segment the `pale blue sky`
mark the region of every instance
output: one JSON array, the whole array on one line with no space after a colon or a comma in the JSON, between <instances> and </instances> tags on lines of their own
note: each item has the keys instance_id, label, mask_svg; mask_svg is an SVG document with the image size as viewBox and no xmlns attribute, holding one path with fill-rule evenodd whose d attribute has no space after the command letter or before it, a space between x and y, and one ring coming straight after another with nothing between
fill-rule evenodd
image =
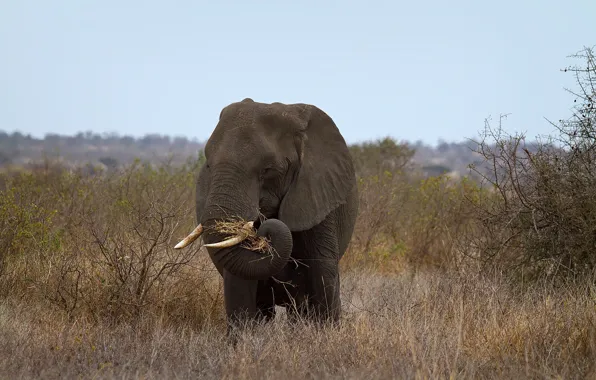
<instances>
[{"instance_id":1,"label":"pale blue sky","mask_svg":"<svg viewBox=\"0 0 596 380\"><path fill-rule=\"evenodd\" d=\"M213 130L222 106L249 96L258 101L304 102L318 105L333 117L349 143L390 135L399 140L422 140L433 145L440 138L453 142L476 136L487 116L511 113L504 127L511 131L526 131L529 138L554 131L544 118L555 120L569 116L572 98L563 88L574 84L572 76L558 70L575 62L567 56L596 43L596 0L462 1L248 1L164 1L0 0L0 130L11 132L16 130L41 137L48 132L71 135L80 131L109 132L139 137L150 132L205 140Z\"/></svg>"}]
</instances>

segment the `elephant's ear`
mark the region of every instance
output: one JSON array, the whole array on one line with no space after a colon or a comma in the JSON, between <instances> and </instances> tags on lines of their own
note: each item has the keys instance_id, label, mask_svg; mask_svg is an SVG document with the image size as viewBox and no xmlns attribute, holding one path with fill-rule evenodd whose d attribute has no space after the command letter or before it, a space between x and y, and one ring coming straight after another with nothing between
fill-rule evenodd
<instances>
[{"instance_id":1,"label":"elephant's ear","mask_svg":"<svg viewBox=\"0 0 596 380\"><path fill-rule=\"evenodd\" d=\"M281 203L278 218L284 222L292 231L306 230L321 222L330 212L345 202L352 187L355 183L355 177L352 159L345 141L333 120L326 113L314 106L301 104L289 105L291 111L285 114L301 127L295 137L295 143L300 161L300 166L292 184Z\"/></svg>"}]
</instances>

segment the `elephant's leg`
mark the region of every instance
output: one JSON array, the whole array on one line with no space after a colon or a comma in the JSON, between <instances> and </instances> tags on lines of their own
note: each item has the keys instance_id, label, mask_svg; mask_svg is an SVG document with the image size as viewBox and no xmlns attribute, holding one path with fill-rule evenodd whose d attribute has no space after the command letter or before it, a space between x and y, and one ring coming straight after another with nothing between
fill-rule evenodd
<instances>
[{"instance_id":1,"label":"elephant's leg","mask_svg":"<svg viewBox=\"0 0 596 380\"><path fill-rule=\"evenodd\" d=\"M223 273L224 297L228 326L228 331L244 327L247 323L251 322L256 318L257 308L256 302L257 298L258 280L246 280L235 276L226 270Z\"/></svg>"},{"instance_id":2,"label":"elephant's leg","mask_svg":"<svg viewBox=\"0 0 596 380\"><path fill-rule=\"evenodd\" d=\"M259 281L257 291L256 303L257 313L257 319L261 322L269 322L275 318L275 296L273 287L269 283L269 281Z\"/></svg>"},{"instance_id":3,"label":"elephant's leg","mask_svg":"<svg viewBox=\"0 0 596 380\"><path fill-rule=\"evenodd\" d=\"M304 260L307 265L304 270L305 284L308 301L308 313L311 318L320 322L339 322L341 307L339 288L339 265L340 249L338 239L336 217L332 214L321 223L305 233L302 238L302 245L305 250L306 257Z\"/></svg>"},{"instance_id":4,"label":"elephant's leg","mask_svg":"<svg viewBox=\"0 0 596 380\"><path fill-rule=\"evenodd\" d=\"M308 268L308 283L307 287L308 299L308 314L315 322L330 322L334 324L339 322L341 310L341 304L339 288L339 268L337 260L329 259L323 259L317 262L313 262L310 268Z\"/></svg>"},{"instance_id":5,"label":"elephant's leg","mask_svg":"<svg viewBox=\"0 0 596 380\"><path fill-rule=\"evenodd\" d=\"M291 261L286 266L283 271L274 277L271 281L275 296L275 303L285 308L287 317L289 323L294 323L299 321L306 316L306 306L307 302L305 297L306 293L306 289L304 265L300 264L299 262Z\"/></svg>"}]
</instances>

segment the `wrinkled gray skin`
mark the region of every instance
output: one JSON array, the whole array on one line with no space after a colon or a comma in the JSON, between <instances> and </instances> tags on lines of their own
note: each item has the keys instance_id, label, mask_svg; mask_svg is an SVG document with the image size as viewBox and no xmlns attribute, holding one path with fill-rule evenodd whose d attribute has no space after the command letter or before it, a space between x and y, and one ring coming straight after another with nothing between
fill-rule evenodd
<instances>
[{"instance_id":1,"label":"wrinkled gray skin","mask_svg":"<svg viewBox=\"0 0 596 380\"><path fill-rule=\"evenodd\" d=\"M320 322L338 322L340 314L339 274L338 263L346 250L352 234L358 209L357 185L352 160L346 144L336 125L328 115L315 106L304 104L259 103L247 98L240 102L230 104L221 111L219 122L205 146L206 163L201 168L197 182L196 218L207 229L202 238L206 244L224 239L210 229L215 221L238 217L254 222L259 234L270 238L277 253L276 257L263 259L263 255L244 249L238 245L227 248L208 248L209 255L223 278L225 305L229 328L246 321L268 321L275 316L275 305L285 306L290 317L301 316Z\"/></svg>"}]
</instances>

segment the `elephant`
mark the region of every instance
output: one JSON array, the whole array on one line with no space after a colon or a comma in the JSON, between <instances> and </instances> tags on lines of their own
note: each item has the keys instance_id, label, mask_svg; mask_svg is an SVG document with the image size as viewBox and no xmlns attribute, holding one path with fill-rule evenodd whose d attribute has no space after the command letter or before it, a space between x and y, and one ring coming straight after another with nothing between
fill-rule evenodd
<instances>
[{"instance_id":1,"label":"elephant","mask_svg":"<svg viewBox=\"0 0 596 380\"><path fill-rule=\"evenodd\" d=\"M338 325L341 312L339 262L351 241L359 206L357 183L354 166L347 144L332 118L316 106L309 104L262 103L247 98L221 108L218 122L203 149L205 161L198 171L196 183L196 228L174 248L182 249L201 237L211 260L223 279L224 303L228 330L250 322L269 322L275 317L276 306L285 307L289 320L300 318L322 324ZM241 246L242 237L227 237L212 228L217 221L225 221L231 218L240 218L257 231L258 235L268 239L275 252L270 258L264 260L261 254Z\"/></svg>"}]
</instances>

